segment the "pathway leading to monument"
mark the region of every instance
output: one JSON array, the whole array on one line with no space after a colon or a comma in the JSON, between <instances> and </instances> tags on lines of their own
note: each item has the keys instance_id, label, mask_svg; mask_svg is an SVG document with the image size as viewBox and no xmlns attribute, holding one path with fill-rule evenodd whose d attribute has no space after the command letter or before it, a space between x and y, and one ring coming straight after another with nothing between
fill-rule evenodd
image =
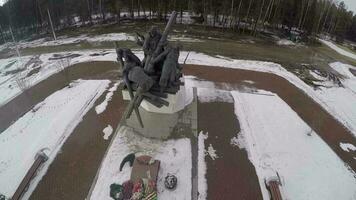
<instances>
[{"instance_id":1,"label":"pathway leading to monument","mask_svg":"<svg viewBox=\"0 0 356 200\"><path fill-rule=\"evenodd\" d=\"M96 112L94 107L88 112L81 123L79 124L65 143L62 148L62 153L58 154L56 158L51 165L49 169L32 194L30 199L37 200L45 200L49 199L53 200L74 199L85 199L95 175L110 141L103 138L103 129L109 125L116 128L126 107L126 102L123 101L120 88L112 95L112 99L104 112L98 115ZM96 102L101 103L104 99L105 95Z\"/></svg>"},{"instance_id":2,"label":"pathway leading to monument","mask_svg":"<svg viewBox=\"0 0 356 200\"><path fill-rule=\"evenodd\" d=\"M254 167L248 158L246 150L231 145L231 138L234 138L240 130L240 128L234 113L234 104L225 102L210 102L206 103L198 102L198 130L208 133L208 137L205 141L205 145L207 148L211 144L218 154L218 159L213 160L208 156L206 157L207 167L206 177L208 186L207 197L212 200L217 199L251 199L258 200L262 198L259 182Z\"/></svg>"},{"instance_id":3,"label":"pathway leading to monument","mask_svg":"<svg viewBox=\"0 0 356 200\"><path fill-rule=\"evenodd\" d=\"M0 133L6 129L14 122L20 117L32 108L33 106L42 101L51 94L56 91L66 86L70 82L79 79L117 79L119 75L117 63L111 62L105 62L89 62L72 65L69 69L68 73L69 75L68 80L64 77L63 73L57 73L44 80L28 89L28 91L20 94L6 104L0 107Z\"/></svg>"},{"instance_id":4,"label":"pathway leading to monument","mask_svg":"<svg viewBox=\"0 0 356 200\"><path fill-rule=\"evenodd\" d=\"M188 75L192 75L202 79L220 83L227 83L237 87L246 84L250 86L269 91L277 94L318 134L333 150L338 156L342 160L349 165L352 170L356 172L356 164L353 153L347 152L340 148L340 142L356 145L356 140L350 132L332 116L303 92L283 78L269 73L257 72L246 70L232 69L228 68L191 65L185 65L183 74ZM246 83L247 80L250 83Z\"/></svg>"},{"instance_id":5,"label":"pathway leading to monument","mask_svg":"<svg viewBox=\"0 0 356 200\"><path fill-rule=\"evenodd\" d=\"M102 130L105 126L101 124L102 128L95 128L98 119L117 120L121 119L117 115L121 114L120 109L124 109L124 105L117 103L119 98L116 92L112 100L109 105L106 111L113 114L106 115L105 112L101 116L96 114L94 110L89 111L87 115L69 138L62 148L62 152L52 164L49 170L33 194L32 199L54 199L62 197L67 197L67 199L73 199L71 195L75 195L76 199L84 199L92 181L90 177L94 177L97 169L100 163L108 142L99 142L102 140ZM344 127L320 106L301 91L284 79L273 74L243 70L215 67L186 65L183 72L187 75L193 75L206 80L223 83L227 83L237 87L240 85L247 84L246 80L252 81L250 86L271 91L278 94L305 122L315 130L340 158L354 170L356 167L352 154L344 151L339 146L340 141L356 145L355 140L345 127ZM83 64L74 68L75 69L87 71L95 77L96 72L101 71L103 65L113 66L108 68L108 70L103 70L103 73L113 70L116 66L114 62L93 62L84 64L90 68L83 67ZM27 104L22 107L24 110L15 109L23 100L17 98L25 98L20 95L10 102L7 109L16 112L7 116L8 124L14 121L32 106ZM52 80L60 79L61 74L56 74L35 86L37 88L46 88L47 94L54 92L58 86L54 87L57 82ZM0 109L0 114L6 114L4 110ZM83 159L89 158L92 154L96 159ZM75 173L67 173L71 170L74 170L75 166ZM84 141L87 136L91 136L89 140ZM39 103L34 101L33 105ZM32 90L39 92L42 90ZM86 170L89 166L91 170ZM213 111L208 113L212 115Z\"/></svg>"}]
</instances>

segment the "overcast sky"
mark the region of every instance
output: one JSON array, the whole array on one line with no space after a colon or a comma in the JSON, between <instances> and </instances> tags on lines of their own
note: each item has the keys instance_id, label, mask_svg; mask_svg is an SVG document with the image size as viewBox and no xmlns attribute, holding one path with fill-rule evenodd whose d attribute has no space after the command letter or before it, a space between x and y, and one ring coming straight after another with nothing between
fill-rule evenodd
<instances>
[{"instance_id":1,"label":"overcast sky","mask_svg":"<svg viewBox=\"0 0 356 200\"><path fill-rule=\"evenodd\" d=\"M355 15L356 11L356 0L343 0L348 8L350 10L354 12Z\"/></svg>"},{"instance_id":2,"label":"overcast sky","mask_svg":"<svg viewBox=\"0 0 356 200\"><path fill-rule=\"evenodd\" d=\"M343 0L347 6L349 10L354 11L352 12L356 13L356 0ZM0 0L0 5L1 5L7 0ZM338 0L340 1L342 0Z\"/></svg>"}]
</instances>

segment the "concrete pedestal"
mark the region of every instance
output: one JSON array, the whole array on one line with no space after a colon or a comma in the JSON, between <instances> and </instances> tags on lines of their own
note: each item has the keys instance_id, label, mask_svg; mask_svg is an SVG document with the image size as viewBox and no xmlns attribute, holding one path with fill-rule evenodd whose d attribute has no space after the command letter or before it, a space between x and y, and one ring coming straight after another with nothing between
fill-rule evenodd
<instances>
[{"instance_id":1,"label":"concrete pedestal","mask_svg":"<svg viewBox=\"0 0 356 200\"><path fill-rule=\"evenodd\" d=\"M144 109L149 112L167 114L171 114L176 113L184 109L185 105L186 91L185 86L180 86L180 90L175 94L168 94L168 98L164 99L165 100L169 102L169 106L164 106L160 108L157 107L145 100L142 101L140 106ZM123 99L126 100L131 100L129 93L127 90L122 90Z\"/></svg>"},{"instance_id":2,"label":"concrete pedestal","mask_svg":"<svg viewBox=\"0 0 356 200\"><path fill-rule=\"evenodd\" d=\"M126 119L124 124L129 127L133 129L135 132L148 138L161 139L167 139L173 137L180 137L185 134L185 136L195 134L197 130L197 105L196 90L191 90L185 91L185 88L183 88L184 93L179 95L183 95L186 91L188 95L192 95L193 97L192 102L185 106L185 99L180 100L183 105L182 107L175 105L170 105L169 107L158 109L159 108L150 109L155 106L151 105L148 108L140 105L139 110L143 123L144 127L142 128L139 123L135 112L133 112L130 118ZM182 97L171 95L170 103L176 101ZM126 99L130 99L128 92ZM193 92L190 94L187 92ZM164 113L169 112L171 113Z\"/></svg>"}]
</instances>

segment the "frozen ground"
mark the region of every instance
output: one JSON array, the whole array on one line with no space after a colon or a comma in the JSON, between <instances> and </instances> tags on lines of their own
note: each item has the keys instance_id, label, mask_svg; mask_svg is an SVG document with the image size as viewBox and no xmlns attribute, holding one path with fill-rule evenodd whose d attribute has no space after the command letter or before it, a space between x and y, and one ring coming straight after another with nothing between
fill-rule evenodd
<instances>
[{"instance_id":1,"label":"frozen ground","mask_svg":"<svg viewBox=\"0 0 356 200\"><path fill-rule=\"evenodd\" d=\"M331 63L330 66L335 70L342 75L341 82L343 86L341 87L335 84L331 81L324 77L316 73L310 73L319 81L315 83L318 84L320 83L326 87L320 87L314 91L319 95L332 113L337 113L339 118L344 122L344 125L350 129L356 138L356 77L351 73L350 69L356 69L356 67L338 62L335 63Z\"/></svg>"},{"instance_id":2,"label":"frozen ground","mask_svg":"<svg viewBox=\"0 0 356 200\"><path fill-rule=\"evenodd\" d=\"M104 101L95 107L95 109L97 114L100 114L105 111L108 104L111 100L114 92L117 90L119 83L115 83L113 87L109 89L109 92L107 93Z\"/></svg>"},{"instance_id":3,"label":"frozen ground","mask_svg":"<svg viewBox=\"0 0 356 200\"><path fill-rule=\"evenodd\" d=\"M284 46L295 46L296 45L293 41L285 39L281 39L277 41L277 45Z\"/></svg>"},{"instance_id":4,"label":"frozen ground","mask_svg":"<svg viewBox=\"0 0 356 200\"><path fill-rule=\"evenodd\" d=\"M320 41L334 50L340 54L351 58L356 59L356 54L354 54L341 48L334 44L330 41L326 41L326 40L319 39Z\"/></svg>"},{"instance_id":5,"label":"frozen ground","mask_svg":"<svg viewBox=\"0 0 356 200\"><path fill-rule=\"evenodd\" d=\"M158 189L158 199L187 200L191 200L191 170L192 166L191 157L191 145L189 139L182 139L165 141L148 139L134 134L130 128L122 126L115 135L115 136L100 168L95 185L91 193L90 199L97 200L97 199L106 200L111 200L110 193L110 185L113 183L121 184L125 181L130 179L131 169L128 164L124 167L122 172L119 171L119 167L122 160L126 155L135 152L137 156L143 154L152 156L152 157L161 161L160 171L159 171L157 187ZM168 173L174 174L178 179L178 183L177 188L173 191L169 191L164 188L164 178Z\"/></svg>"},{"instance_id":6,"label":"frozen ground","mask_svg":"<svg viewBox=\"0 0 356 200\"><path fill-rule=\"evenodd\" d=\"M207 184L206 175L207 167L205 159L206 154L205 145L204 143L208 136L208 133L204 134L203 132L200 132L198 136L198 191L199 193L198 200L206 200L207 196L207 192L208 188Z\"/></svg>"},{"instance_id":7,"label":"frozen ground","mask_svg":"<svg viewBox=\"0 0 356 200\"><path fill-rule=\"evenodd\" d=\"M320 180L323 187L318 194L323 195L327 194L326 188L336 186L326 180L329 176L322 177L326 167L330 167L330 173L337 175L335 183L340 183L341 179L355 187L355 180L345 166L340 166L342 162L318 136L283 102L274 94L270 103L278 105L278 113L271 115L271 119L275 118L288 124L283 117L294 122L292 130L287 136L277 132L277 139L282 142L289 141L287 137L295 139L297 143L288 146L300 144L305 146L311 153L303 159L297 160L304 157L305 150L295 147L287 149L277 149L285 146L272 149L265 143L259 143L256 148L266 148L267 156L256 153L262 164L266 163L281 172L285 180L286 186L286 195L295 195L300 188L295 185L295 181L300 181L303 177L308 186L307 192L316 191ZM355 77L348 74L345 66L339 63L330 65L335 69L347 75L343 82L345 89L329 84L330 88L323 88L319 90L315 90L300 79L277 63L243 60L236 60L221 56L211 56L191 51L186 63L191 64L206 65L257 71L275 74L284 78L299 88L321 105L356 135L355 107L353 103L355 98ZM20 62L27 63L32 57L23 57L16 63L8 67L17 58L0 59L0 106L4 104L21 93L16 80L26 79L29 87L59 71L60 65L59 60L52 60L54 54L43 54L38 57L40 62L36 64L30 64L25 67ZM191 154L189 140L183 139L181 140L171 140L164 143L137 140L145 153L149 153L162 161L166 166L173 165L179 169L177 173L187 184L178 190L180 194L166 193L162 190L162 179L159 188L161 197L171 195L177 199L190 199ZM97 183L92 194L92 199L103 199L108 198L108 185L115 182L126 180L129 173L122 174L115 170L122 158L138 146L127 140L129 130L120 130L113 142L113 148L109 150L99 174ZM93 61L116 61L116 55L113 49L107 50L97 50L68 52L58 53L61 55L76 54L80 55L70 60L71 64ZM206 90L198 89L199 100L208 102L215 101L219 98L231 102L231 100L219 95L219 91L215 90L214 94ZM250 116L255 114L262 127L267 121L265 112L274 107L266 108L260 106L256 113L245 113L246 123L250 123ZM186 78L186 84L204 88L215 87L212 83L198 81L190 81ZM286 178L283 175L288 172L292 173L298 170L294 166L309 165L306 161L311 163L302 173ZM2 156L0 151L0 186L2 180L7 180L1 177L1 172L7 167L8 158ZM255 162L258 169L259 176L262 182L265 175L270 175L270 170L262 168ZM41 125L43 119L39 116L40 120L32 121L28 127ZM274 134L270 126L262 130L267 135ZM102 111L110 98L109 93L99 110ZM342 195L350 195L353 190L344 186L342 191L349 191ZM188 52L181 52L180 63L184 61ZM163 153L163 149L172 157L176 151L176 156L174 160L167 157ZM304 177L304 172L308 175L312 169L317 170L317 174ZM315 161L311 159L317 152L322 155ZM285 126L273 127L280 131L287 131ZM251 97L251 102L261 103L259 98ZM0 190L0 193L10 194L12 190L10 182L7 193ZM288 160L289 152L298 162ZM35 113L41 111L49 114L58 113L39 109ZM143 55L142 51L133 51L142 59ZM313 199L312 196L299 196L301 192L297 198ZM66 107L60 112L75 112ZM23 123L24 118L20 118L14 125ZM33 157L32 153L25 163L29 164ZM238 94L244 98L250 98L248 94ZM57 107L66 106L71 107L77 104L66 104ZM30 75L33 69L38 69L37 73ZM268 98L268 96L260 95L254 95L263 98ZM104 54L99 56L91 56L95 53ZM319 163L324 164L318 172ZM189 164L179 165L178 161ZM234 139L233 144L241 144ZM281 159L280 163L273 161L276 159ZM251 106L249 102L245 102L246 106ZM110 131L106 130L104 134L108 135ZM62 124L62 128L70 125ZM287 161L294 163L293 165L287 163ZM5 132L0 135L2 139ZM277 142L268 140L264 142ZM28 112L24 117L32 113ZM163 169L162 173L168 173ZM203 187L198 191L204 191ZM256 150L251 148L252 153ZM75 127L76 124L69 124ZM38 149L33 149L33 153ZM124 172L128 170L126 166ZM339 194L337 190L334 194ZM52 144L49 140L48 145ZM70 90L76 87L64 90ZM17 145L22 143L13 143ZM15 166L19 168L24 166ZM211 95L203 95L203 93ZM202 192L202 200L204 193Z\"/></svg>"},{"instance_id":8,"label":"frozen ground","mask_svg":"<svg viewBox=\"0 0 356 200\"><path fill-rule=\"evenodd\" d=\"M79 80L71 84L71 87L67 87L54 93L38 104L30 111L20 118L6 130L0 134L0 145L4 151L0 151L0 193L9 197L12 196L18 186L33 163L37 152L43 149L45 153L49 156L49 159L42 168L35 180L31 183L28 196L41 178L67 138L82 119L82 118L93 105L97 98L104 92L110 82L106 80L99 81L95 80L86 80L88 81Z\"/></svg>"},{"instance_id":9,"label":"frozen ground","mask_svg":"<svg viewBox=\"0 0 356 200\"><path fill-rule=\"evenodd\" d=\"M16 49L16 44L19 49L30 48L40 47L55 46L71 44L78 44L82 42L86 42L94 44L102 42L126 41L135 41L135 35L128 33L111 33L107 34L103 34L99 35L91 36L85 34L78 36L73 37L63 36L58 37L55 41L52 37L48 37L35 40L31 41L21 41L17 43L7 43L0 46L0 51L1 51L7 48L12 49ZM188 37L184 35L180 36L169 36L169 41L192 42L203 42L202 40Z\"/></svg>"},{"instance_id":10,"label":"frozen ground","mask_svg":"<svg viewBox=\"0 0 356 200\"><path fill-rule=\"evenodd\" d=\"M62 36L58 37L57 40L53 40L53 38L47 37L48 38L43 38L31 41L21 41L17 43L19 48L31 48L38 47L51 46L55 46L69 44L74 44L82 42L89 42L91 43L109 41L133 41L136 39L133 35L125 33L111 33L109 34L104 34L96 36L82 35L74 37ZM3 48L8 47L14 49L15 47L14 45L4 44L0 49Z\"/></svg>"},{"instance_id":11,"label":"frozen ground","mask_svg":"<svg viewBox=\"0 0 356 200\"><path fill-rule=\"evenodd\" d=\"M103 138L106 140L108 140L113 131L113 129L111 125L108 125L108 126L104 128L102 132L104 133Z\"/></svg>"},{"instance_id":12,"label":"frozen ground","mask_svg":"<svg viewBox=\"0 0 356 200\"><path fill-rule=\"evenodd\" d=\"M235 112L241 125L241 132L239 138L240 147L245 148L248 152L249 158L255 167L260 183L264 199L270 198L263 182L269 178L277 176L276 173L280 175L282 183L282 192L285 199L306 200L322 199L327 200L342 199L347 200L356 199L356 175L348 169L345 165L325 142L278 96L269 92L260 91L261 95L236 92L232 92L235 102Z\"/></svg>"},{"instance_id":13,"label":"frozen ground","mask_svg":"<svg viewBox=\"0 0 356 200\"><path fill-rule=\"evenodd\" d=\"M332 86L330 89L339 92L338 98L330 101L334 93L317 92L294 74L288 71L280 65L275 63L269 62L231 59L231 58L220 56L210 56L205 54L194 52L190 52L185 64L190 64L205 65L223 67L250 70L275 74L284 78L304 92L318 103L320 104L339 121L352 131L354 135L356 135L355 108L352 103L352 101L345 102L349 97L353 100L355 93L355 84L352 80L348 82L349 87L346 91L342 88ZM61 55L78 54L79 56L71 59L71 64L93 61L116 61L116 54L114 50L110 49L104 50L78 51L60 53ZM42 63L39 72L32 75L26 78L31 86L32 85L48 77L52 74L57 73L60 63L58 60L50 60L49 58L53 57L53 54L42 54L39 58ZM0 90L1 94L0 105L4 104L22 92L14 79L14 74L6 75L2 72L0 75ZM23 71L17 74L16 77L26 77L29 72L34 68L32 64ZM15 60L13 59L2 59L0 62L0 69L2 70L8 64ZM183 64L188 52L181 52L179 60ZM141 59L143 58L143 51L132 51ZM96 53L104 55L98 56L91 56ZM30 59L29 57L24 57L23 60ZM15 65L11 66L16 69ZM352 79L348 79L354 80L354 76Z\"/></svg>"},{"instance_id":14,"label":"frozen ground","mask_svg":"<svg viewBox=\"0 0 356 200\"><path fill-rule=\"evenodd\" d=\"M340 147L345 151L349 152L353 152L356 151L356 147L352 144L348 143L340 143Z\"/></svg>"},{"instance_id":15,"label":"frozen ground","mask_svg":"<svg viewBox=\"0 0 356 200\"><path fill-rule=\"evenodd\" d=\"M79 63L83 62L98 61L108 61L106 60L115 61L114 51L108 52L104 50L100 50L98 51L80 51L57 53L44 54L37 56L26 56L19 58L0 59L0 107L10 101L18 95L22 93L24 89L30 88L32 86L54 74L59 72L70 65ZM68 55L77 56L70 59L64 58L65 57L70 56ZM105 55L99 56L92 56L96 53ZM69 65L66 64L62 61L69 61Z\"/></svg>"}]
</instances>

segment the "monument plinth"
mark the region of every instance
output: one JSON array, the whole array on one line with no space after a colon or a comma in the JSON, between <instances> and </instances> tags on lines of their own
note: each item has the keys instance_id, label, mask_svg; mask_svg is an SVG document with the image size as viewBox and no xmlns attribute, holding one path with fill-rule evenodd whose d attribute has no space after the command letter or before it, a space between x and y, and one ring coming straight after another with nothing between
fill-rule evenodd
<instances>
[{"instance_id":1,"label":"monument plinth","mask_svg":"<svg viewBox=\"0 0 356 200\"><path fill-rule=\"evenodd\" d=\"M185 86L180 86L180 87L179 91L175 94L167 94L167 98L163 99L169 103L169 105L167 106L157 107L148 101L147 100L143 100L139 106L149 112L155 113L170 114L176 113L184 109L185 105L186 93ZM131 101L130 95L128 90L122 90L122 95L124 100L128 100Z\"/></svg>"}]
</instances>

